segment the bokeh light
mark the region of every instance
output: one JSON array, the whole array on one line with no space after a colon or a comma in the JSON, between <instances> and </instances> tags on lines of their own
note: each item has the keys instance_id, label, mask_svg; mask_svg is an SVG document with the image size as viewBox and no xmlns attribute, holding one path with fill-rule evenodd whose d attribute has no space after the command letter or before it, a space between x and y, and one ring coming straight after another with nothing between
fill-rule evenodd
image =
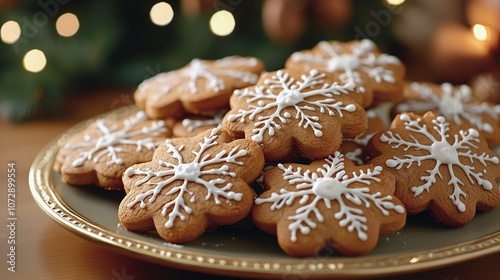
<instances>
[{"instance_id":1,"label":"bokeh light","mask_svg":"<svg viewBox=\"0 0 500 280\"><path fill-rule=\"evenodd\" d=\"M475 24L473 27L473 33L476 39L480 40L481 41L486 41L488 38L488 32L487 28L483 25L479 24Z\"/></svg>"},{"instance_id":2,"label":"bokeh light","mask_svg":"<svg viewBox=\"0 0 500 280\"><path fill-rule=\"evenodd\" d=\"M58 18L56 22L56 29L59 35L63 36L64 37L70 37L76 34L79 29L80 25L79 21L76 15L75 15L71 13L65 13Z\"/></svg>"},{"instance_id":3,"label":"bokeh light","mask_svg":"<svg viewBox=\"0 0 500 280\"><path fill-rule=\"evenodd\" d=\"M210 27L212 31L215 35L222 36L226 36L232 33L235 27L235 21L234 17L230 12L225 10L221 10L212 15L212 16L210 20Z\"/></svg>"},{"instance_id":4,"label":"bokeh light","mask_svg":"<svg viewBox=\"0 0 500 280\"><path fill-rule=\"evenodd\" d=\"M26 53L26 54L23 59L23 64L25 69L30 72L36 73L41 71L45 68L47 61L45 55L42 51L37 49L33 49Z\"/></svg>"},{"instance_id":5,"label":"bokeh light","mask_svg":"<svg viewBox=\"0 0 500 280\"><path fill-rule=\"evenodd\" d=\"M407 0L386 0L386 3L390 5L397 6L402 4Z\"/></svg>"},{"instance_id":6,"label":"bokeh light","mask_svg":"<svg viewBox=\"0 0 500 280\"><path fill-rule=\"evenodd\" d=\"M8 21L4 23L0 29L0 37L3 42L9 44L13 44L20 38L21 34L21 29L19 24L15 21Z\"/></svg>"},{"instance_id":7,"label":"bokeh light","mask_svg":"<svg viewBox=\"0 0 500 280\"><path fill-rule=\"evenodd\" d=\"M172 20L174 15L173 9L172 9L171 5L165 2L159 2L152 7L150 11L150 16L151 20L155 25L162 26L168 25Z\"/></svg>"}]
</instances>

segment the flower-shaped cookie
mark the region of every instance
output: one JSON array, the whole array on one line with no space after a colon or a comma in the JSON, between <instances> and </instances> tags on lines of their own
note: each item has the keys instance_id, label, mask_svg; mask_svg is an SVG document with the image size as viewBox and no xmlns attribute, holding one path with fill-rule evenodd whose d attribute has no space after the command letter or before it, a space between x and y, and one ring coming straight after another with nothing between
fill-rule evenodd
<instances>
[{"instance_id":1,"label":"flower-shaped cookie","mask_svg":"<svg viewBox=\"0 0 500 280\"><path fill-rule=\"evenodd\" d=\"M471 88L467 85L454 86L448 83L444 83L440 85L431 83L420 83L414 82L407 85L405 89L405 94L406 100L394 105L392 115L407 112L412 112L418 114L423 114L428 111L432 111L447 118L450 123L458 125L463 129L474 128L486 139L491 148L500 144L500 105L496 105L483 101L479 101L473 94Z\"/></svg>"},{"instance_id":2,"label":"flower-shaped cookie","mask_svg":"<svg viewBox=\"0 0 500 280\"><path fill-rule=\"evenodd\" d=\"M134 94L135 103L140 107L145 109L148 116L152 118L181 118L185 112L203 115L229 107L229 99L234 90L255 84L260 74L264 69L264 64L256 58L231 56L217 60L206 60L194 59L186 66L177 70L161 73L141 83Z\"/></svg>"},{"instance_id":3,"label":"flower-shaped cookie","mask_svg":"<svg viewBox=\"0 0 500 280\"><path fill-rule=\"evenodd\" d=\"M127 116L118 117L113 115L92 122L86 129L72 136L60 150L53 168L62 173L62 181L74 185L86 185L95 184L107 189L123 189L123 184L121 178L125 169L134 164L151 160L154 151L158 145L171 135L170 123L162 120L149 120L143 110Z\"/></svg>"},{"instance_id":4,"label":"flower-shaped cookie","mask_svg":"<svg viewBox=\"0 0 500 280\"><path fill-rule=\"evenodd\" d=\"M496 180L500 177L499 159L488 147L486 142L476 129L470 128L465 130L451 123L442 116L437 116L431 111L422 116L411 113L401 114L395 118L389 130L374 135L368 145L369 152L372 158L371 164L381 165L397 176L396 190L395 194L405 205L409 214L416 214L427 210L437 221L450 226L463 226L473 219L477 210L482 211L488 211L500 205L500 189Z\"/></svg>"},{"instance_id":5,"label":"flower-shaped cookie","mask_svg":"<svg viewBox=\"0 0 500 280\"><path fill-rule=\"evenodd\" d=\"M202 234L206 229L236 223L248 215L253 204L254 192L248 184L259 176L264 164L264 158L261 150L255 142L246 139L234 140L224 131L216 128L194 137L169 139L158 147L151 162L131 166L124 172L123 181L127 194L120 204L118 213L120 222L127 230L142 232L156 229L159 235L168 242L181 243L192 241Z\"/></svg>"},{"instance_id":6,"label":"flower-shaped cookie","mask_svg":"<svg viewBox=\"0 0 500 280\"><path fill-rule=\"evenodd\" d=\"M372 41L366 39L359 41L353 41L344 43L336 41L323 41L318 43L313 49L297 52L291 55L286 63L286 68L296 69L306 71L312 69L316 69L329 72L335 75L345 83L352 81L356 82L359 91L364 93L364 100L362 104L365 108L371 105L372 101L376 104L383 102L392 102L401 99L403 88L403 84L406 71L404 64L397 57L382 53Z\"/></svg>"},{"instance_id":7,"label":"flower-shaped cookie","mask_svg":"<svg viewBox=\"0 0 500 280\"><path fill-rule=\"evenodd\" d=\"M376 246L380 235L391 234L401 229L406 224L406 212L400 200L394 196L395 184L395 177L380 166L356 166L339 152L324 159L313 161L310 165L294 164L282 164L264 173L264 185L266 189L255 201L252 216L255 224L264 231L277 235L279 245L288 254L299 257L313 256L329 245L338 253L346 255L358 255L368 253Z\"/></svg>"},{"instance_id":8,"label":"flower-shaped cookie","mask_svg":"<svg viewBox=\"0 0 500 280\"><path fill-rule=\"evenodd\" d=\"M261 145L267 161L279 160L297 154L301 156L313 159L318 159L326 157L336 151L344 139L352 139L360 135L366 130L367 122L364 109L356 102L360 97L355 91L355 83L341 84L334 81L329 74L313 70L305 74L294 70L285 69L275 72L263 74L255 86L235 91L230 101L231 109L223 119L223 126L236 138L245 138L253 140Z\"/></svg>"}]
</instances>

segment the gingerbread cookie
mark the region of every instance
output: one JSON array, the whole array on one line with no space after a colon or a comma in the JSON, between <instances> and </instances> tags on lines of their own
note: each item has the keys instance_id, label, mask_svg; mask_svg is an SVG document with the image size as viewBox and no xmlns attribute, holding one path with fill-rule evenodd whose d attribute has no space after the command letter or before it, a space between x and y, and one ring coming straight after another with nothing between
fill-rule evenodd
<instances>
[{"instance_id":1,"label":"gingerbread cookie","mask_svg":"<svg viewBox=\"0 0 500 280\"><path fill-rule=\"evenodd\" d=\"M220 111L222 112L215 113L210 116L202 116L190 114L185 115L183 119L176 121L173 126L173 137L191 137L196 135L209 129L215 128L222 124L222 119L227 111Z\"/></svg>"},{"instance_id":2,"label":"gingerbread cookie","mask_svg":"<svg viewBox=\"0 0 500 280\"><path fill-rule=\"evenodd\" d=\"M355 101L359 96L355 91L355 83L338 84L329 74L313 70L305 74L296 70L284 69L276 72L263 74L255 86L235 91L230 101L231 109L223 119L223 127L236 138L244 138L251 139L261 145L267 161L280 160L295 154L312 159L320 159L332 154L338 148L344 139L353 139L365 132L367 123L364 109Z\"/></svg>"},{"instance_id":3,"label":"gingerbread cookie","mask_svg":"<svg viewBox=\"0 0 500 280\"><path fill-rule=\"evenodd\" d=\"M161 120L149 120L143 110L129 115L118 117L113 115L93 121L86 129L72 136L59 151L55 162L54 169L61 172L63 182L74 185L86 185L95 184L107 189L123 189L122 174L126 168L134 164L151 160L154 151L158 145L171 135L171 130L168 122Z\"/></svg>"},{"instance_id":4,"label":"gingerbread cookie","mask_svg":"<svg viewBox=\"0 0 500 280\"><path fill-rule=\"evenodd\" d=\"M366 132L362 135L352 140L347 140L343 142L339 149L339 151L357 165L362 165L365 163L367 155L366 150L366 146L369 141L373 135L380 131L385 130L386 126L382 120L373 109L366 112L368 122L368 126Z\"/></svg>"},{"instance_id":5,"label":"gingerbread cookie","mask_svg":"<svg viewBox=\"0 0 500 280\"><path fill-rule=\"evenodd\" d=\"M255 201L252 216L255 224L264 231L277 235L279 245L287 253L296 257L307 257L316 255L327 246L331 246L337 253L345 255L359 255L369 253L376 245L380 235L390 234L402 229L406 222L406 214L405 209L399 199L393 196L395 188L395 179L393 175L380 166L356 166L338 151L333 155L321 160L313 161L309 166L295 163L282 164L264 173L264 184L266 189Z\"/></svg>"},{"instance_id":6,"label":"gingerbread cookie","mask_svg":"<svg viewBox=\"0 0 500 280\"><path fill-rule=\"evenodd\" d=\"M291 55L286 62L286 68L296 69L306 71L313 69L329 72L333 74L345 83L353 80L358 86L358 90L364 93L364 100L362 104L365 108L374 105L384 102L393 102L401 99L402 95L404 79L406 72L405 66L397 57L382 53L372 41L366 39L359 41L342 42L334 41L323 41L317 44L313 49L297 52Z\"/></svg>"},{"instance_id":7,"label":"gingerbread cookie","mask_svg":"<svg viewBox=\"0 0 500 280\"><path fill-rule=\"evenodd\" d=\"M448 122L458 125L463 129L473 128L479 131L486 139L491 148L500 144L500 105L496 105L483 101L479 101L473 94L471 88L467 85L454 86L448 83L444 83L440 85L431 83L420 83L414 82L407 85L405 91L406 100L394 105L392 114L394 115L405 112L411 112L419 114L423 114L428 111L432 111L447 118Z\"/></svg>"},{"instance_id":8,"label":"gingerbread cookie","mask_svg":"<svg viewBox=\"0 0 500 280\"><path fill-rule=\"evenodd\" d=\"M120 204L118 213L120 222L127 230L142 232L156 230L162 239L172 243L184 243L196 239L208 228L212 229L220 225L233 224L245 218L249 213L253 204L254 193L249 184L258 177L264 165L264 157L258 145L253 141L244 139L234 140L224 131L216 128L194 137L168 139L156 149L152 161L132 166L125 171L123 181L127 194Z\"/></svg>"},{"instance_id":9,"label":"gingerbread cookie","mask_svg":"<svg viewBox=\"0 0 500 280\"><path fill-rule=\"evenodd\" d=\"M159 74L141 83L134 94L135 101L138 106L145 109L150 118L181 118L186 112L203 115L229 107L229 99L234 89L241 88L255 84L260 74L264 69L264 65L258 58L231 56L217 60L206 60L194 59L186 66L177 70Z\"/></svg>"},{"instance_id":10,"label":"gingerbread cookie","mask_svg":"<svg viewBox=\"0 0 500 280\"><path fill-rule=\"evenodd\" d=\"M379 133L372 137L368 146L371 158L370 164L380 165L396 175L397 181L395 194L405 205L409 214L417 214L426 210L438 221L444 224L455 227L463 226L473 219L477 211L488 211L500 205L500 189L496 180L500 177L499 159L489 148L484 139L475 128L464 129L452 123L444 117L429 112L422 116L411 113L404 113L395 118L390 129Z\"/></svg>"}]
</instances>

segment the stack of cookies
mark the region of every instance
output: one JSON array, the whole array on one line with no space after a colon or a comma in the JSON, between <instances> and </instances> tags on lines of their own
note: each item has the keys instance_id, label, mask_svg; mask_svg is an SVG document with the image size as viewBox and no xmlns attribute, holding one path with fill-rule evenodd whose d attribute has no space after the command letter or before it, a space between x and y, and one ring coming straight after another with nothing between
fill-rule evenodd
<instances>
[{"instance_id":1,"label":"stack of cookies","mask_svg":"<svg viewBox=\"0 0 500 280\"><path fill-rule=\"evenodd\" d=\"M381 52L371 40L346 42L321 42L312 49L293 53L280 71L266 72L263 62L256 58L233 56L212 61L195 59L183 68L158 75L141 83L134 94L137 110L120 119L101 119L89 124L87 129L73 136L61 148L54 168L62 173L62 181L75 185L97 185L107 189L123 189L126 194L119 207L118 215L123 228L137 232L157 231L160 237L171 243L187 243L222 225L231 225L250 217L256 227L277 237L277 242L287 254L297 257L313 256L328 247L343 255L362 255L374 250L380 236L397 232L405 226L407 214L417 215L426 211L437 221L451 227L462 227L474 218L476 211L487 212L500 205L500 190L497 181L500 176L499 159L491 149L500 143L500 106L481 101L468 86L438 85L405 81L405 66L398 58Z\"/></svg>"}]
</instances>

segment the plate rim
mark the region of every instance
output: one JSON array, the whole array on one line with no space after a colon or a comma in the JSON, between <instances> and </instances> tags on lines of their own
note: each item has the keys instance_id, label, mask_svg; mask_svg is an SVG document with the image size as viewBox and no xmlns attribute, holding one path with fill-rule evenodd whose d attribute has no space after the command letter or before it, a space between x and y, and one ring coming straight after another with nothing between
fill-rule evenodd
<instances>
[{"instance_id":1,"label":"plate rim","mask_svg":"<svg viewBox=\"0 0 500 280\"><path fill-rule=\"evenodd\" d=\"M97 224L71 208L57 192L51 176L52 167L59 149L69 136L81 130L89 123L99 118L113 114L118 116L138 109L135 105L123 107L97 116L78 123L66 130L47 144L34 159L29 172L29 185L32 196L40 208L50 217L66 230L80 237L118 252L160 264L177 268L205 273L229 276L274 277L286 275L306 275L310 278L325 277L371 277L403 274L433 269L474 259L480 257L500 252L500 230L481 237L452 245L419 251L381 256L355 257L357 258L342 257L333 259L323 258L286 258L244 258L210 253L192 252L183 248L178 248L171 246L160 246L154 243L125 236Z\"/></svg>"}]
</instances>

